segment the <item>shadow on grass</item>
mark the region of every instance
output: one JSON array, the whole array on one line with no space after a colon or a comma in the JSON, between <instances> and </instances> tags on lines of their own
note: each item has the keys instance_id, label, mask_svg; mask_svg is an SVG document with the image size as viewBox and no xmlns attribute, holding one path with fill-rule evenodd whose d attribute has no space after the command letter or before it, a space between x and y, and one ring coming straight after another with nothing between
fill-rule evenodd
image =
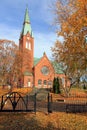
<instances>
[{"instance_id":1,"label":"shadow on grass","mask_svg":"<svg viewBox=\"0 0 87 130\"><path fill-rule=\"evenodd\" d=\"M45 126L46 125L42 126L42 125L35 117L37 116L33 114L27 116L27 114L25 113L1 113L0 116L0 130L68 130L64 128L60 129L62 128L55 128L53 124L51 122L47 122L49 123Z\"/></svg>"}]
</instances>

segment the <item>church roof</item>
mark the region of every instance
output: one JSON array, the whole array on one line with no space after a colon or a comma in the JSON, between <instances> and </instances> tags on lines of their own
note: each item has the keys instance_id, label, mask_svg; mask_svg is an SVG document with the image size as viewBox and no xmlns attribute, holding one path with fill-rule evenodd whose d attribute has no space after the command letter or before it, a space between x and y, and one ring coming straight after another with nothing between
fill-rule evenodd
<instances>
[{"instance_id":1,"label":"church roof","mask_svg":"<svg viewBox=\"0 0 87 130\"><path fill-rule=\"evenodd\" d=\"M34 61L34 66L36 66L39 62L41 58L36 58L35 56Z\"/></svg>"},{"instance_id":2,"label":"church roof","mask_svg":"<svg viewBox=\"0 0 87 130\"><path fill-rule=\"evenodd\" d=\"M56 74L64 74L64 73L61 67L57 62L53 61L54 62L51 61L52 64L54 68Z\"/></svg>"},{"instance_id":3,"label":"church roof","mask_svg":"<svg viewBox=\"0 0 87 130\"><path fill-rule=\"evenodd\" d=\"M33 33L31 27L29 15L28 10L28 8L26 8L24 19L23 27L22 30L21 35L26 35L28 32L33 38Z\"/></svg>"},{"instance_id":4,"label":"church roof","mask_svg":"<svg viewBox=\"0 0 87 130\"><path fill-rule=\"evenodd\" d=\"M65 72L63 72L61 67L58 63L54 61L50 61L53 66L54 69L56 74L63 74ZM41 58L36 58L35 56L34 61L34 66L36 66L39 62Z\"/></svg>"}]
</instances>

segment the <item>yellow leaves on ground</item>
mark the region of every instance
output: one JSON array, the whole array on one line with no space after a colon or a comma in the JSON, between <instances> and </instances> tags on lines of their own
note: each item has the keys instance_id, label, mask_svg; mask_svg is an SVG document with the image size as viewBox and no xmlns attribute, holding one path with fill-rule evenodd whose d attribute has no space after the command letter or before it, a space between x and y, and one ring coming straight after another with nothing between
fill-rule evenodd
<instances>
[{"instance_id":1,"label":"yellow leaves on ground","mask_svg":"<svg viewBox=\"0 0 87 130\"><path fill-rule=\"evenodd\" d=\"M69 114L62 112L64 113L60 112L56 112L48 115L48 114L40 112L37 112L36 115L32 113L3 113L5 114L1 113L0 116L0 130L8 130L6 129L13 130L17 130L15 129L22 130L86 130L87 126L87 113L83 114Z\"/></svg>"}]
</instances>

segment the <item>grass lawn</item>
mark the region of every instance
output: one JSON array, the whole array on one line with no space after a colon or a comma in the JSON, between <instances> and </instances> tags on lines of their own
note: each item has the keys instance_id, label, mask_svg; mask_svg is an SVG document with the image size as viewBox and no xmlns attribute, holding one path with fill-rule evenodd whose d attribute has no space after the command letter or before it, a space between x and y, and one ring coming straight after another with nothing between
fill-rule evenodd
<instances>
[{"instance_id":1,"label":"grass lawn","mask_svg":"<svg viewBox=\"0 0 87 130\"><path fill-rule=\"evenodd\" d=\"M44 113L40 112L37 112L36 115L33 113L0 113L0 130L87 130L87 113L85 114L68 114L60 112L54 113L48 115Z\"/></svg>"}]
</instances>

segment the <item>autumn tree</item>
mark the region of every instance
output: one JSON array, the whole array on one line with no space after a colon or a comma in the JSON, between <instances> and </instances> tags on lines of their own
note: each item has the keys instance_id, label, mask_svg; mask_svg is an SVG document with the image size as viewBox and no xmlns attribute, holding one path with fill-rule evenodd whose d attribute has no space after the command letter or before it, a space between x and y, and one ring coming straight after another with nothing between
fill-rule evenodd
<instances>
[{"instance_id":1,"label":"autumn tree","mask_svg":"<svg viewBox=\"0 0 87 130\"><path fill-rule=\"evenodd\" d=\"M13 41L7 40L0 40L0 83L1 85L5 85L9 84L12 85L16 80L16 83L21 75L22 58L22 55L18 48L18 47Z\"/></svg>"},{"instance_id":2,"label":"autumn tree","mask_svg":"<svg viewBox=\"0 0 87 130\"><path fill-rule=\"evenodd\" d=\"M0 40L0 85L9 85L7 84L11 85L11 88L17 86L19 87L23 87L23 80L24 72L27 71L31 72L30 68L30 64L29 60L32 60L29 57L29 52L27 48L26 50L26 48L22 50L20 49L19 48L15 42L8 40L3 39L5 40Z\"/></svg>"},{"instance_id":3,"label":"autumn tree","mask_svg":"<svg viewBox=\"0 0 87 130\"><path fill-rule=\"evenodd\" d=\"M61 65L66 76L72 80L73 81L71 84L71 85L76 82L79 84L80 78L82 75L87 74L87 0L56 0L55 4L55 8L54 10L56 18L55 17L55 22L57 29L57 34L58 36L62 36L64 39L62 42L58 41L57 40L55 44L52 48L53 56L56 61Z\"/></svg>"},{"instance_id":4,"label":"autumn tree","mask_svg":"<svg viewBox=\"0 0 87 130\"><path fill-rule=\"evenodd\" d=\"M20 50L17 50L15 54L13 65L11 67L9 73L11 77L11 74L13 78L12 81L15 88L15 86L19 87L23 87L22 80L23 74L22 69L23 55ZM21 85L20 83L21 81ZM20 84L20 85L19 86L19 84Z\"/></svg>"}]
</instances>

